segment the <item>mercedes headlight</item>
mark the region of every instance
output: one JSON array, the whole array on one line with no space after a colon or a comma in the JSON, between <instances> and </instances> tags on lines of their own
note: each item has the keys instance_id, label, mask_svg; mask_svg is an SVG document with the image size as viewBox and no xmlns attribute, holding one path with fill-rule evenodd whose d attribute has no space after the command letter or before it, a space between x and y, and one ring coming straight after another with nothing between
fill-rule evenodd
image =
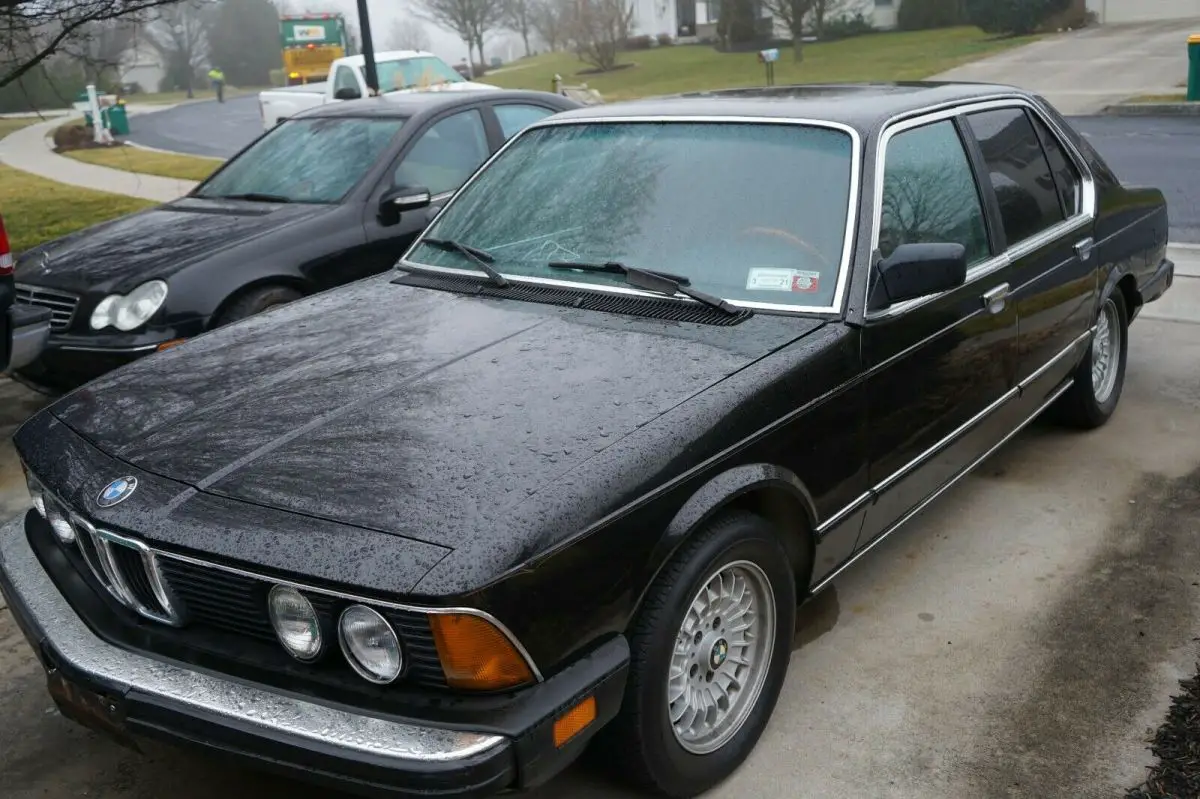
<instances>
[{"instance_id":1,"label":"mercedes headlight","mask_svg":"<svg viewBox=\"0 0 1200 799\"><path fill-rule=\"evenodd\" d=\"M126 295L108 295L96 307L91 316L90 325L93 330L100 330L110 326L124 332L131 331L145 324L163 304L167 296L168 288L164 281L154 280L141 285Z\"/></svg>"},{"instance_id":2,"label":"mercedes headlight","mask_svg":"<svg viewBox=\"0 0 1200 799\"><path fill-rule=\"evenodd\" d=\"M28 472L26 473L27 489L32 501L33 506L38 513L45 519L47 514L44 490L38 481Z\"/></svg>"}]
</instances>

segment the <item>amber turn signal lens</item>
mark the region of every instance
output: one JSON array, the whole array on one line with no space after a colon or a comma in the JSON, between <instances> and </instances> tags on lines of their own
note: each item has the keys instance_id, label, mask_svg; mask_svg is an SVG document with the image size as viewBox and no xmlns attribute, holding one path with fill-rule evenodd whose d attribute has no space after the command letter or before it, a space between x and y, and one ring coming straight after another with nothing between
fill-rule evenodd
<instances>
[{"instance_id":1,"label":"amber turn signal lens","mask_svg":"<svg viewBox=\"0 0 1200 799\"><path fill-rule=\"evenodd\" d=\"M157 351L163 351L179 345L185 342L187 339L175 339L158 344Z\"/></svg>"},{"instance_id":2,"label":"amber turn signal lens","mask_svg":"<svg viewBox=\"0 0 1200 799\"><path fill-rule=\"evenodd\" d=\"M429 619L436 646L448 686L468 690L499 690L532 682L534 678L529 666L505 634L484 618L466 614L432 614Z\"/></svg>"},{"instance_id":3,"label":"amber turn signal lens","mask_svg":"<svg viewBox=\"0 0 1200 799\"><path fill-rule=\"evenodd\" d=\"M560 748L594 721L597 715L597 706L594 696L589 696L553 723L553 734L555 747Z\"/></svg>"}]
</instances>

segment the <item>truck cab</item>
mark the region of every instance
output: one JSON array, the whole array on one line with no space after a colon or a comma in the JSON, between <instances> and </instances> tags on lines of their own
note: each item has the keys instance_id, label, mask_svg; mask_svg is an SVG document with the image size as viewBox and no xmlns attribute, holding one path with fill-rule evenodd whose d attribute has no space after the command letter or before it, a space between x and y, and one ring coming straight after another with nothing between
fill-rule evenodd
<instances>
[{"instance_id":1,"label":"truck cab","mask_svg":"<svg viewBox=\"0 0 1200 799\"><path fill-rule=\"evenodd\" d=\"M309 109L332 102L361 99L371 94L365 81L365 56L358 54L335 59L329 67L329 78L326 82L284 87L259 93L260 114L265 130L269 130L281 121ZM374 56L381 94L422 91L449 91L494 90L499 87L468 80L442 59L430 52L409 50L379 52Z\"/></svg>"},{"instance_id":2,"label":"truck cab","mask_svg":"<svg viewBox=\"0 0 1200 799\"><path fill-rule=\"evenodd\" d=\"M14 260L1 216L0 219L0 374L26 366L36 360L44 348L49 337L52 309L17 303L18 294L14 276Z\"/></svg>"}]
</instances>

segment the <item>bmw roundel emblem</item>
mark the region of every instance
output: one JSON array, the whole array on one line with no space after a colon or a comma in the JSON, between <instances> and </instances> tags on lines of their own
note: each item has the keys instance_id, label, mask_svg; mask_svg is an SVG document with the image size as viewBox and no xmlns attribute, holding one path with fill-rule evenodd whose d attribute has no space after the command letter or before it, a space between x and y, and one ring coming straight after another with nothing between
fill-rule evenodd
<instances>
[{"instance_id":1,"label":"bmw roundel emblem","mask_svg":"<svg viewBox=\"0 0 1200 799\"><path fill-rule=\"evenodd\" d=\"M127 476L110 482L100 493L97 500L98 505L102 507L111 507L127 499L136 489L138 482L135 476Z\"/></svg>"}]
</instances>

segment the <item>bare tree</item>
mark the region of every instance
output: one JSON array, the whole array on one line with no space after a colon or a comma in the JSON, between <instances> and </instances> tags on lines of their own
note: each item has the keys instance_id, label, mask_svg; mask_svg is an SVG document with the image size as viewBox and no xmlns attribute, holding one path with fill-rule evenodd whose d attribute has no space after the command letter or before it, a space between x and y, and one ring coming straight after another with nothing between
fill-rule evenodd
<instances>
[{"instance_id":1,"label":"bare tree","mask_svg":"<svg viewBox=\"0 0 1200 799\"><path fill-rule=\"evenodd\" d=\"M565 45L567 36L566 31L569 11L568 0L526 0L529 6L530 16L530 23L537 34L551 51L556 51Z\"/></svg>"},{"instance_id":2,"label":"bare tree","mask_svg":"<svg viewBox=\"0 0 1200 799\"><path fill-rule=\"evenodd\" d=\"M157 50L164 60L168 76L181 82L189 98L194 97L194 81L197 70L206 63L209 51L207 38L208 20L205 12L209 10L209 0L188 0L176 4L159 8L154 17L144 28L143 37Z\"/></svg>"},{"instance_id":3,"label":"bare tree","mask_svg":"<svg viewBox=\"0 0 1200 799\"><path fill-rule=\"evenodd\" d=\"M814 8L818 0L762 0L763 7L767 10L777 19L784 23L792 37L794 57L796 61L803 61L803 31L805 19Z\"/></svg>"},{"instance_id":4,"label":"bare tree","mask_svg":"<svg viewBox=\"0 0 1200 799\"><path fill-rule=\"evenodd\" d=\"M387 38L387 47L391 49L428 51L431 46L431 40L427 31L420 21L409 17L402 17L395 20L390 27Z\"/></svg>"},{"instance_id":5,"label":"bare tree","mask_svg":"<svg viewBox=\"0 0 1200 799\"><path fill-rule=\"evenodd\" d=\"M467 46L472 58L477 51L480 65L486 63L484 53L484 40L486 35L501 27L504 14L504 0L419 0L419 15L431 22L458 35Z\"/></svg>"},{"instance_id":6,"label":"bare tree","mask_svg":"<svg viewBox=\"0 0 1200 799\"><path fill-rule=\"evenodd\" d=\"M65 48L68 43L85 38L85 28L90 25L121 19L135 20L148 10L172 3L177 0L0 0L0 88L13 83Z\"/></svg>"},{"instance_id":7,"label":"bare tree","mask_svg":"<svg viewBox=\"0 0 1200 799\"><path fill-rule=\"evenodd\" d=\"M504 0L503 7L503 23L505 27L521 36L524 47L525 56L531 56L530 35L534 29L534 17L536 10L534 0Z\"/></svg>"},{"instance_id":8,"label":"bare tree","mask_svg":"<svg viewBox=\"0 0 1200 799\"><path fill-rule=\"evenodd\" d=\"M79 35L67 42L63 50L82 63L87 83L102 84L105 77L120 70L123 58L135 41L137 34L137 24L127 18L93 23L82 28Z\"/></svg>"},{"instance_id":9,"label":"bare tree","mask_svg":"<svg viewBox=\"0 0 1200 799\"><path fill-rule=\"evenodd\" d=\"M567 33L573 43L581 60L600 71L608 71L615 67L620 46L629 36L632 30L635 10L631 0L578 0L568 16Z\"/></svg>"}]
</instances>

